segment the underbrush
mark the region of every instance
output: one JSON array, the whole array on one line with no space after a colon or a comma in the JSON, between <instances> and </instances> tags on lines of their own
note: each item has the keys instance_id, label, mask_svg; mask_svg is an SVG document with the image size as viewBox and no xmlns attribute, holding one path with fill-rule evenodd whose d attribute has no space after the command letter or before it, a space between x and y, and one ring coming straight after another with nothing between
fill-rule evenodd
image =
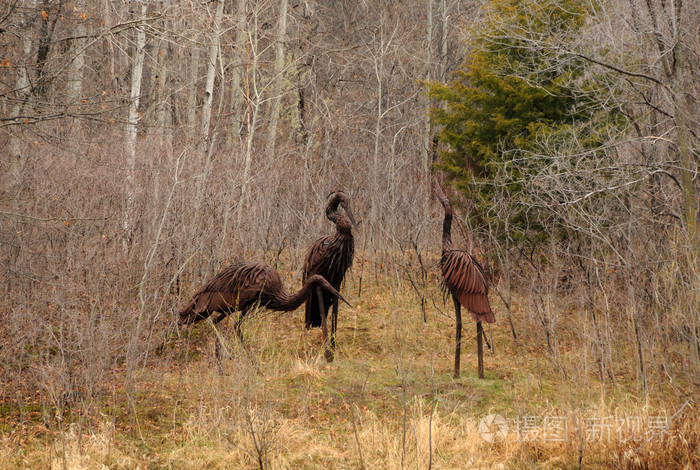
<instances>
[{"instance_id":1,"label":"underbrush","mask_svg":"<svg viewBox=\"0 0 700 470\"><path fill-rule=\"evenodd\" d=\"M244 330L252 355L239 346L229 320L219 324L232 358L224 362L221 375L213 357L215 333L208 322L176 333L161 347L152 351L142 367L132 372L133 384L125 379L127 364L118 364L94 391L56 397L29 390L11 396L2 403L0 449L1 468L374 468L695 468L699 466L700 417L690 383L670 379L661 371L649 371L645 395L636 381L634 352L619 350L613 373L601 375L577 311L561 317L557 350L553 355L522 299L511 306L518 337L515 341L500 304L491 298L499 321L486 330L495 351L485 355L486 379L477 380L473 322L466 322L462 377L452 378L453 327L450 305L444 305L437 285L427 288L428 308L425 322L414 288L392 277L370 286L366 281L360 297L358 280L352 277L342 291L355 308L340 307L337 355L331 364L324 361L319 330L304 331L301 311L280 315L263 311L249 317Z\"/></svg>"}]
</instances>

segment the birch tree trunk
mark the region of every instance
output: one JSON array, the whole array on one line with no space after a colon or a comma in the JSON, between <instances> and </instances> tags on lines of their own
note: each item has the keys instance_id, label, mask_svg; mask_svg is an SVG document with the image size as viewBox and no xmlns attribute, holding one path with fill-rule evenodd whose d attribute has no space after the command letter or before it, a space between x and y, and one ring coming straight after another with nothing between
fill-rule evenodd
<instances>
[{"instance_id":1,"label":"birch tree trunk","mask_svg":"<svg viewBox=\"0 0 700 470\"><path fill-rule=\"evenodd\" d=\"M379 156L381 135L383 87L382 78L384 66L381 57L377 69L377 76L378 80L377 87L377 110L374 134L374 148L372 164L372 191L371 198L370 239L371 243L376 242L375 238L378 215L378 200L379 184L378 180L379 166Z\"/></svg>"},{"instance_id":2,"label":"birch tree trunk","mask_svg":"<svg viewBox=\"0 0 700 470\"><path fill-rule=\"evenodd\" d=\"M169 46L167 41L162 40L158 52L158 73L157 90L155 98L157 103L156 114L156 121L160 134L160 145L167 149L169 154L172 150L172 130L170 94L166 92L166 87L168 82ZM164 22L164 29L167 30L168 26L168 22Z\"/></svg>"},{"instance_id":3,"label":"birch tree trunk","mask_svg":"<svg viewBox=\"0 0 700 470\"><path fill-rule=\"evenodd\" d=\"M141 87L145 54L145 49L146 37L145 30L142 25L137 28L135 43L135 48L132 65L131 83L131 87L128 118L126 126L125 146L126 154L126 172L127 188L125 214L123 227L128 238L135 227L133 227L132 215L136 189L135 180L136 148L136 144L139 118L138 111L141 91ZM148 3L142 2L140 10L140 19L145 18Z\"/></svg>"},{"instance_id":4,"label":"birch tree trunk","mask_svg":"<svg viewBox=\"0 0 700 470\"><path fill-rule=\"evenodd\" d=\"M270 111L267 144L267 156L274 157L277 129L282 93L285 43L287 23L287 16L288 0L281 0L280 5L278 33L276 47L276 53L274 73L274 85L272 101Z\"/></svg>"},{"instance_id":5,"label":"birch tree trunk","mask_svg":"<svg viewBox=\"0 0 700 470\"><path fill-rule=\"evenodd\" d=\"M384 24L385 20L383 16L379 28L379 43L378 54L375 58L374 69L377 82L376 94L377 98L377 103L375 127L374 132L374 147L372 165L372 186L371 199L370 222L370 244L376 243L379 201L379 165L382 129L384 88L383 89L385 50L386 46L385 41Z\"/></svg>"},{"instance_id":6,"label":"birch tree trunk","mask_svg":"<svg viewBox=\"0 0 700 470\"><path fill-rule=\"evenodd\" d=\"M225 0L217 0L213 27L210 42L207 61L207 73L202 112L202 116L200 149L205 155L209 155L209 147L211 143L210 136L211 113L213 100L214 87L216 75L216 66L220 42L220 26ZM207 169L208 163L205 167Z\"/></svg>"},{"instance_id":7,"label":"birch tree trunk","mask_svg":"<svg viewBox=\"0 0 700 470\"><path fill-rule=\"evenodd\" d=\"M254 16L254 22L249 44L252 56L252 60L249 66L247 63L249 59L246 60L246 73L245 77L246 87L246 100L248 105L247 122L247 128L248 132L244 152L244 168L243 177L241 185L241 195L238 206L237 213L237 225L241 226L242 218L247 194L252 156L253 145L255 132L260 106L260 97L256 79L257 73L258 55L257 46L258 18L257 13Z\"/></svg>"},{"instance_id":8,"label":"birch tree trunk","mask_svg":"<svg viewBox=\"0 0 700 470\"><path fill-rule=\"evenodd\" d=\"M233 118L233 122L237 124L235 131L236 136L240 137L244 126L244 119L246 107L246 96L243 85L241 87L241 78L245 77L247 66L247 55L246 51L247 33L247 24L246 20L247 0L238 0L237 7L237 18L236 22L237 26L234 54L235 65L232 72L231 93L231 103Z\"/></svg>"}]
</instances>

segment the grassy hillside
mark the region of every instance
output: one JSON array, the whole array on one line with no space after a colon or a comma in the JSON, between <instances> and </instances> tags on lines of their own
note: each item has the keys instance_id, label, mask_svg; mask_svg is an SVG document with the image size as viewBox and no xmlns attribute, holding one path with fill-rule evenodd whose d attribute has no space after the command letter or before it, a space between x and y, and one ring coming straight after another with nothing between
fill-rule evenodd
<instances>
[{"instance_id":1,"label":"grassy hillside","mask_svg":"<svg viewBox=\"0 0 700 470\"><path fill-rule=\"evenodd\" d=\"M667 380L661 371L650 371L649 394L640 396L631 358L629 365L621 365L601 383L597 367L577 335L583 317L573 310L563 317L579 328L561 325L555 354L550 353L536 326L515 302L513 312L518 341L513 340L503 306L491 295L498 320L487 332L496 350L485 355L486 380L476 379L475 326L467 321L460 379L452 378L453 330L451 302L444 305L437 284L427 288L426 323L413 287L400 277L383 277L379 283L360 283L357 271L343 289L355 309L340 305L337 359L329 365L323 360L319 330L304 331L302 309L284 316L262 312L245 323L251 356L237 346L230 321L221 322L221 334L230 341L231 359L224 362L222 376L215 365L212 327L207 323L182 331L149 357L134 383L125 383L119 370L91 396L80 393L56 401L27 389L25 398L4 403L1 412L0 468L216 468L365 469L540 468L691 468L699 466L700 413L682 383ZM490 443L482 438L478 423L490 413L505 417L509 429L505 437Z\"/></svg>"}]
</instances>

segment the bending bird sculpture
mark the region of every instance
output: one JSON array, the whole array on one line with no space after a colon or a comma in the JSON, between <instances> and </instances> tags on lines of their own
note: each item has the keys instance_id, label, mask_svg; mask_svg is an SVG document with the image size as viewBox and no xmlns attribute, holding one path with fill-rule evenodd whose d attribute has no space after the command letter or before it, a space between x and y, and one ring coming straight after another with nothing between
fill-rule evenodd
<instances>
[{"instance_id":1,"label":"bending bird sculpture","mask_svg":"<svg viewBox=\"0 0 700 470\"><path fill-rule=\"evenodd\" d=\"M345 274L352 264L354 252L354 241L352 231L352 225L356 225L348 198L343 191L335 191L330 194L326 208L326 217L336 225L336 231L334 235L322 237L315 242L306 254L303 269L303 279L307 279L314 275L320 275L327 279L336 290L340 290ZM332 362L336 341L338 302L336 297L317 289L306 302L305 319L306 328L322 326L324 333L324 341L328 340L326 334L327 329L325 325L329 308L332 302L333 308L331 327L330 351L327 350L326 359Z\"/></svg>"},{"instance_id":2,"label":"bending bird sculpture","mask_svg":"<svg viewBox=\"0 0 700 470\"><path fill-rule=\"evenodd\" d=\"M478 370L479 378L484 378L483 355L483 346L482 339L484 334L482 322L492 323L496 321L488 300L488 286L483 268L473 255L463 250L458 250L453 248L451 237L451 226L453 215L453 210L450 202L436 181L434 189L443 206L445 215L443 225L442 254L440 265L444 279L444 286L452 295L455 308L456 320L456 340L454 370L454 377L458 379L460 372L460 361L462 330L461 305L465 307L471 314L477 325L477 340Z\"/></svg>"},{"instance_id":3,"label":"bending bird sculpture","mask_svg":"<svg viewBox=\"0 0 700 470\"><path fill-rule=\"evenodd\" d=\"M284 287L278 271L270 265L260 262L234 264L224 269L200 288L193 297L179 312L179 324L193 324L217 314L213 321L215 325L235 311L240 312L235 324L235 329L239 339L243 345L242 321L249 311L259 306L275 311L291 311L297 309L317 288L332 298L338 298L348 303L328 281L319 275L309 276L299 291L293 294L288 293ZM217 358L219 354L219 343L217 342Z\"/></svg>"}]
</instances>

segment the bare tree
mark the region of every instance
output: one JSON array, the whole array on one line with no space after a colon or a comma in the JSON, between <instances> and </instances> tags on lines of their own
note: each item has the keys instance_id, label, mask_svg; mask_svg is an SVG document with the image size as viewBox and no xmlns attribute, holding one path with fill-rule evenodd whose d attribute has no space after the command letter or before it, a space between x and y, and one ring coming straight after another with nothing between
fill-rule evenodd
<instances>
[{"instance_id":1,"label":"bare tree","mask_svg":"<svg viewBox=\"0 0 700 470\"><path fill-rule=\"evenodd\" d=\"M210 41L207 60L207 69L202 110L201 134L202 133L200 148L207 160L205 164L205 169L209 167L208 158L209 151L211 144L210 130L211 120L212 106L214 94L214 85L216 77L217 68L216 67L220 50L221 20L225 2L224 0L217 0L214 16L211 20L212 24Z\"/></svg>"},{"instance_id":2,"label":"bare tree","mask_svg":"<svg viewBox=\"0 0 700 470\"><path fill-rule=\"evenodd\" d=\"M282 86L284 75L285 43L287 24L287 18L288 0L281 0L279 8L279 20L275 51L274 82L270 110L266 151L269 156L273 156L275 152L275 146L280 109L280 105L283 93Z\"/></svg>"},{"instance_id":3,"label":"bare tree","mask_svg":"<svg viewBox=\"0 0 700 470\"><path fill-rule=\"evenodd\" d=\"M248 82L247 79L249 66L248 61L247 8L248 4L247 0L238 0L237 4L234 27L236 32L233 46L231 91L231 97L232 119L236 137L240 137L244 127L244 117L249 106L247 99Z\"/></svg>"},{"instance_id":4,"label":"bare tree","mask_svg":"<svg viewBox=\"0 0 700 470\"><path fill-rule=\"evenodd\" d=\"M21 120L22 111L28 108L28 101L32 92L29 72L30 68L30 56L34 46L33 35L29 33L22 36L21 47L22 56L18 59L23 61L18 70L15 87L15 103L10 113L10 117L12 121ZM20 181L21 175L22 140L16 133L20 131L18 130L12 132L9 138L9 156L11 160L9 164L9 170L7 174L11 179L10 184L15 185ZM24 13L18 19L18 27L28 32L32 32L36 11L36 0L28 0ZM12 8L17 8L15 4Z\"/></svg>"},{"instance_id":5,"label":"bare tree","mask_svg":"<svg viewBox=\"0 0 700 470\"><path fill-rule=\"evenodd\" d=\"M136 187L135 178L136 154L137 150L136 145L137 141L139 114L139 105L141 94L141 88L145 55L146 38L145 25L136 28L134 43L134 52L131 70L131 88L125 138L126 168L127 181L126 198L123 227L127 235L134 229L132 220L133 216ZM140 9L140 16L137 17L137 21L141 21L145 18L148 6L147 2L141 2Z\"/></svg>"}]
</instances>

